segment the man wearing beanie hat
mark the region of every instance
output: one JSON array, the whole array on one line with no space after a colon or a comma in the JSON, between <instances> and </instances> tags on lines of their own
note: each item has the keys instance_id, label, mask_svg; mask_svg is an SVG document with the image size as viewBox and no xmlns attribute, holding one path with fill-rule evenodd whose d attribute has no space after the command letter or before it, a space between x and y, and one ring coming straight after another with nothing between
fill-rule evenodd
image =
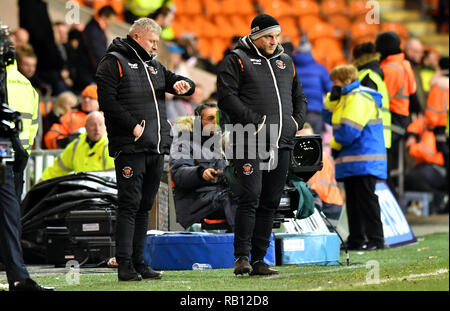
<instances>
[{"instance_id":1,"label":"man wearing beanie hat","mask_svg":"<svg viewBox=\"0 0 450 311\"><path fill-rule=\"evenodd\" d=\"M273 215L279 205L289 166L290 151L293 147L293 139L297 131L302 129L306 112L306 97L303 91L291 58L285 53L279 41L281 27L276 19L266 14L260 14L253 19L250 34L240 39L235 49L224 58L220 66L217 80L218 100L219 108L227 113L233 126L238 125L253 129L248 134L247 139L233 140L233 157L231 161L234 168L234 175L238 205L235 221L234 253L235 257L234 274L266 275L279 274L277 270L272 269L263 261L268 247L273 224ZM238 137L237 130L231 133L232 137ZM271 153L270 158L262 153ZM248 261L251 254L251 263Z\"/></svg>"},{"instance_id":2,"label":"man wearing beanie hat","mask_svg":"<svg viewBox=\"0 0 450 311\"><path fill-rule=\"evenodd\" d=\"M378 35L375 43L377 52L381 53L380 66L384 75L384 79L390 99L389 103L389 107L391 114L391 127L392 131L391 142L391 147L388 151L388 185L395 196L398 196L395 191L396 186L389 173L397 167L398 159L399 144L400 140L404 135L409 122L409 114L410 96L416 92L416 83L413 70L409 61L405 59L405 54L401 52L400 45L401 41L398 35L393 32L385 32Z\"/></svg>"}]
</instances>

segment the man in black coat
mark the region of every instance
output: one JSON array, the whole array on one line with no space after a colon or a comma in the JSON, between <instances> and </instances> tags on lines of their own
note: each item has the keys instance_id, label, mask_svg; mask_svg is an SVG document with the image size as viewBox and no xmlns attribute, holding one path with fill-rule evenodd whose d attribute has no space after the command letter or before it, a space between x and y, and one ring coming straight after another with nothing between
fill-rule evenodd
<instances>
[{"instance_id":1,"label":"man in black coat","mask_svg":"<svg viewBox=\"0 0 450 311\"><path fill-rule=\"evenodd\" d=\"M238 208L236 214L234 247L236 260L234 274L265 275L278 274L277 270L271 269L263 262L268 246L273 224L273 215L278 207L286 180L290 158L290 151L293 147L293 139L297 131L303 127L306 110L306 97L297 76L291 57L286 54L279 42L281 30L279 23L270 15L262 14L254 18L251 25L251 34L240 39L235 50L225 57L220 66L217 82L219 108L227 113L233 126L232 132L234 173L237 184ZM243 136L238 133L239 125L248 131ZM248 259L251 253L251 265Z\"/></svg>"},{"instance_id":2,"label":"man in black coat","mask_svg":"<svg viewBox=\"0 0 450 311\"><path fill-rule=\"evenodd\" d=\"M227 164L223 156L221 145L221 132L217 131L216 120L217 105L210 103L203 103L195 109L196 118L194 119L190 116L182 117L176 121L175 127L179 133L172 145L170 161L170 172L174 188L174 195L177 218L177 222L181 224L185 229L204 218L211 219L226 219L231 230L233 230L236 205L232 203L232 194L223 177L223 170Z\"/></svg>"},{"instance_id":3,"label":"man in black coat","mask_svg":"<svg viewBox=\"0 0 450 311\"><path fill-rule=\"evenodd\" d=\"M77 70L78 70L75 83L75 88L81 90L88 85L94 82L94 79L97 67L101 59L105 55L107 48L107 37L106 32L108 27L112 25L116 18L116 13L111 6L108 5L101 8L96 15L93 16L86 26L84 30L81 34L79 62Z\"/></svg>"},{"instance_id":4,"label":"man in black coat","mask_svg":"<svg viewBox=\"0 0 450 311\"><path fill-rule=\"evenodd\" d=\"M118 191L118 212L116 230L116 258L119 265L118 276L120 281L139 280L143 278L161 278L161 274L150 269L144 262L143 254L148 222L148 214L158 190L163 169L164 155L169 153L172 140L170 136L170 125L166 118L165 105L165 92L189 96L195 91L195 84L187 78L176 75L169 71L155 59L161 28L152 19L144 18L134 22L126 38L116 38L109 47L105 56L99 64L96 75L100 108L104 112L109 142L109 154L114 157Z\"/></svg>"}]
</instances>

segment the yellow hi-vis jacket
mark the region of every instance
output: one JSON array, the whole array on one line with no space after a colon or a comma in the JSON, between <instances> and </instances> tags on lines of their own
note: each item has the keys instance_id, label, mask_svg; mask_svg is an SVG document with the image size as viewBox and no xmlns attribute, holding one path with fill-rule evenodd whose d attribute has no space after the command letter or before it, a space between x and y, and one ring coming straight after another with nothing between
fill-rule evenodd
<instances>
[{"instance_id":1,"label":"yellow hi-vis jacket","mask_svg":"<svg viewBox=\"0 0 450 311\"><path fill-rule=\"evenodd\" d=\"M23 131L19 133L19 138L24 149L30 154L39 126L39 114L38 110L39 104L39 98L38 94L28 79L18 71L16 61L14 64L7 66L7 87L8 103L9 107L21 113Z\"/></svg>"},{"instance_id":2,"label":"yellow hi-vis jacket","mask_svg":"<svg viewBox=\"0 0 450 311\"><path fill-rule=\"evenodd\" d=\"M377 85L377 90L382 96L382 100L381 115L384 129L383 133L384 133L385 146L388 150L391 146L391 139L392 135L391 124L391 113L389 107L389 94L385 83L379 74L372 70L368 69L364 69L359 72L359 81L361 81L368 75L371 80Z\"/></svg>"},{"instance_id":3,"label":"yellow hi-vis jacket","mask_svg":"<svg viewBox=\"0 0 450 311\"><path fill-rule=\"evenodd\" d=\"M41 181L62 176L67 175L73 172L77 173L81 172L98 171L108 170L114 168L114 159L109 156L108 145L108 141L106 133L102 137L92 148L91 148L86 140L87 138L87 133L83 133L78 138L71 142L55 160L52 166L47 167L42 176Z\"/></svg>"}]
</instances>

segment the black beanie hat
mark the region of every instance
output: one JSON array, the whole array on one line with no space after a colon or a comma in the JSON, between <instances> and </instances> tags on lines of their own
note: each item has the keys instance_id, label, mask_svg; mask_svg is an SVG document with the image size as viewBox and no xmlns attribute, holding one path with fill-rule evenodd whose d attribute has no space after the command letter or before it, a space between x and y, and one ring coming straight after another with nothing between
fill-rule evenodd
<instances>
[{"instance_id":1,"label":"black beanie hat","mask_svg":"<svg viewBox=\"0 0 450 311\"><path fill-rule=\"evenodd\" d=\"M401 53L400 45L401 43L400 37L394 32L386 32L379 34L376 39L375 46L376 44L376 51L380 53L382 59L390 55Z\"/></svg>"},{"instance_id":2,"label":"black beanie hat","mask_svg":"<svg viewBox=\"0 0 450 311\"><path fill-rule=\"evenodd\" d=\"M255 40L269 33L276 31L281 31L281 28L277 20L273 17L267 14L260 14L254 18L251 24L251 32L250 36L252 40Z\"/></svg>"},{"instance_id":3,"label":"black beanie hat","mask_svg":"<svg viewBox=\"0 0 450 311\"><path fill-rule=\"evenodd\" d=\"M449 70L449 57L441 57L439 61L439 66L441 70Z\"/></svg>"}]
</instances>

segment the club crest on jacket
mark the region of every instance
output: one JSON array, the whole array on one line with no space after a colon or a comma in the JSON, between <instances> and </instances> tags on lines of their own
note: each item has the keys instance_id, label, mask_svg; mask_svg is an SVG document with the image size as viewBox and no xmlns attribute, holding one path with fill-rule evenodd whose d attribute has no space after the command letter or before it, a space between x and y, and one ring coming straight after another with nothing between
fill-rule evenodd
<instances>
[{"instance_id":1,"label":"club crest on jacket","mask_svg":"<svg viewBox=\"0 0 450 311\"><path fill-rule=\"evenodd\" d=\"M134 173L132 168L129 166L125 166L122 170L122 174L124 178L130 178L132 177Z\"/></svg>"}]
</instances>

